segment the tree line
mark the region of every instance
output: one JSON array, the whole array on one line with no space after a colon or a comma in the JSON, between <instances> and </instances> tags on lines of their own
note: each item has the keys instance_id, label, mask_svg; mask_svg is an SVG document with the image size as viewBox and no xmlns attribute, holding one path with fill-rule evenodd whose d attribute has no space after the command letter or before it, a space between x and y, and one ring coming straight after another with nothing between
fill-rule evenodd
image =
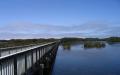
<instances>
[{"instance_id":1,"label":"tree line","mask_svg":"<svg viewBox=\"0 0 120 75\"><path fill-rule=\"evenodd\" d=\"M33 44L41 44L54 41L61 40L61 43L64 44L66 43L67 44L77 43L89 41L105 41L111 43L112 42L113 43L120 42L120 37L116 37L102 38L103 39L99 38L79 38L73 37L69 38L71 37L68 37L59 39L52 38L46 39L42 38L38 39L18 39L4 40L0 40L0 48L8 47L21 46Z\"/></svg>"}]
</instances>

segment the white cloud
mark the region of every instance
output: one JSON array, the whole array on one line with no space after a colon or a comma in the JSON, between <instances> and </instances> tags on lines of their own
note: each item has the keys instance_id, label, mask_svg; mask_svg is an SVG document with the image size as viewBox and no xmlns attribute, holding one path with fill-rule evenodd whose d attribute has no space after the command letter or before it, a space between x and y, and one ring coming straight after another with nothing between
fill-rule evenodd
<instances>
[{"instance_id":1,"label":"white cloud","mask_svg":"<svg viewBox=\"0 0 120 75\"><path fill-rule=\"evenodd\" d=\"M23 22L18 22L14 23L8 24L4 26L1 26L0 29L0 39L5 39L20 38L39 38L44 37L42 38L55 37L99 37L114 36L120 36L120 25L118 24L111 24L113 25L106 23L100 23L92 22L79 25L74 25L66 26L60 25L62 26L58 25L54 25L42 24L38 24Z\"/></svg>"}]
</instances>

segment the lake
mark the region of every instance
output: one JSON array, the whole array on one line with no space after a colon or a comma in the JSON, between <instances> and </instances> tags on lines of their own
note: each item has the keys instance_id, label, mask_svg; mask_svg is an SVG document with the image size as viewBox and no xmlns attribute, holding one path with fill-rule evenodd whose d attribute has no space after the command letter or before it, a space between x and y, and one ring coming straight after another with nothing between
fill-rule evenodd
<instances>
[{"instance_id":1,"label":"lake","mask_svg":"<svg viewBox=\"0 0 120 75\"><path fill-rule=\"evenodd\" d=\"M68 49L63 48L63 46L59 46L58 52L56 58L56 59L53 70L52 75L120 75L120 44L110 44L112 45L106 44L106 47L102 48L89 48L85 49L82 44L76 44L74 45L73 45L69 47L68 48Z\"/></svg>"}]
</instances>

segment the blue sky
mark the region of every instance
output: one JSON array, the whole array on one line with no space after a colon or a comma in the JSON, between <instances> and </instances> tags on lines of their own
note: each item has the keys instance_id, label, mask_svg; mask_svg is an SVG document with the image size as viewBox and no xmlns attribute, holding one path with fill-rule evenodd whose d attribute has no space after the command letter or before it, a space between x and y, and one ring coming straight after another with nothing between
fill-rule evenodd
<instances>
[{"instance_id":1,"label":"blue sky","mask_svg":"<svg viewBox=\"0 0 120 75\"><path fill-rule=\"evenodd\" d=\"M118 0L1 0L0 3L0 39L4 39L21 38L38 38L45 37L43 38L55 37L59 38L64 37L103 37L116 36L120 36L120 1Z\"/></svg>"}]
</instances>

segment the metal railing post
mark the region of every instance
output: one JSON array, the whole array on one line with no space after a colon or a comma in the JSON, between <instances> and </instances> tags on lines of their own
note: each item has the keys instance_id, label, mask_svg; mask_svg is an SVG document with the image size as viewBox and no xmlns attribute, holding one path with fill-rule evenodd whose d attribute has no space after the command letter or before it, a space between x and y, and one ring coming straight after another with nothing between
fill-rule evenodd
<instances>
[{"instance_id":1,"label":"metal railing post","mask_svg":"<svg viewBox=\"0 0 120 75\"><path fill-rule=\"evenodd\" d=\"M36 54L36 63L37 61L37 50L39 49L35 49L36 51L35 50Z\"/></svg>"},{"instance_id":2,"label":"metal railing post","mask_svg":"<svg viewBox=\"0 0 120 75\"><path fill-rule=\"evenodd\" d=\"M33 51L31 51L31 61L33 67Z\"/></svg>"}]
</instances>

